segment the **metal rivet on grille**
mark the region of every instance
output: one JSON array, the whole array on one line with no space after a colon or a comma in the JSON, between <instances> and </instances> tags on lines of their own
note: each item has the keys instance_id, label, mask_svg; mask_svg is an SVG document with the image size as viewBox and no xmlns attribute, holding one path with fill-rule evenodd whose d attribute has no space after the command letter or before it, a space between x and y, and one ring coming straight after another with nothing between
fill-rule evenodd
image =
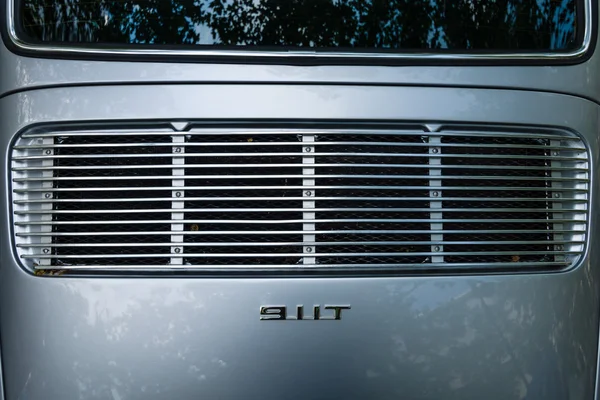
<instances>
[{"instance_id":1,"label":"metal rivet on grille","mask_svg":"<svg viewBox=\"0 0 600 400\"><path fill-rule=\"evenodd\" d=\"M560 193L555 193L554 196L556 198L560 198L561 194L560 196Z\"/></svg>"},{"instance_id":2,"label":"metal rivet on grille","mask_svg":"<svg viewBox=\"0 0 600 400\"><path fill-rule=\"evenodd\" d=\"M182 195L182 193L180 192L176 192L175 195L177 197L181 197Z\"/></svg>"},{"instance_id":3,"label":"metal rivet on grille","mask_svg":"<svg viewBox=\"0 0 600 400\"><path fill-rule=\"evenodd\" d=\"M176 147L174 150L175 153L180 153L182 152L182 148L180 147Z\"/></svg>"},{"instance_id":4,"label":"metal rivet on grille","mask_svg":"<svg viewBox=\"0 0 600 400\"><path fill-rule=\"evenodd\" d=\"M45 193L44 196L47 200L48 199L52 197L51 193Z\"/></svg>"},{"instance_id":5,"label":"metal rivet on grille","mask_svg":"<svg viewBox=\"0 0 600 400\"><path fill-rule=\"evenodd\" d=\"M564 250L564 246L563 245L560 245L556 246L556 248L559 252L560 251Z\"/></svg>"},{"instance_id":6,"label":"metal rivet on grille","mask_svg":"<svg viewBox=\"0 0 600 400\"><path fill-rule=\"evenodd\" d=\"M313 249L312 247L305 247L305 252L310 253L314 250Z\"/></svg>"},{"instance_id":7,"label":"metal rivet on grille","mask_svg":"<svg viewBox=\"0 0 600 400\"><path fill-rule=\"evenodd\" d=\"M431 149L431 152L434 154L436 154L440 151L436 148L432 148L434 149Z\"/></svg>"},{"instance_id":8,"label":"metal rivet on grille","mask_svg":"<svg viewBox=\"0 0 600 400\"><path fill-rule=\"evenodd\" d=\"M174 252L177 253L181 253L181 248L174 248Z\"/></svg>"},{"instance_id":9,"label":"metal rivet on grille","mask_svg":"<svg viewBox=\"0 0 600 400\"><path fill-rule=\"evenodd\" d=\"M305 152L311 152L312 150L312 148L310 147L305 147Z\"/></svg>"},{"instance_id":10,"label":"metal rivet on grille","mask_svg":"<svg viewBox=\"0 0 600 400\"><path fill-rule=\"evenodd\" d=\"M441 249L441 247L439 246L435 246L434 249L434 251L439 252Z\"/></svg>"},{"instance_id":11,"label":"metal rivet on grille","mask_svg":"<svg viewBox=\"0 0 600 400\"><path fill-rule=\"evenodd\" d=\"M50 253L50 249L46 248L44 248L43 251L44 254L46 254Z\"/></svg>"},{"instance_id":12,"label":"metal rivet on grille","mask_svg":"<svg viewBox=\"0 0 600 400\"><path fill-rule=\"evenodd\" d=\"M50 150L46 150L45 153L47 155L51 155L52 153L52 151Z\"/></svg>"},{"instance_id":13,"label":"metal rivet on grille","mask_svg":"<svg viewBox=\"0 0 600 400\"><path fill-rule=\"evenodd\" d=\"M559 154L559 152L558 151L554 151L553 154L554 156L558 156Z\"/></svg>"},{"instance_id":14,"label":"metal rivet on grille","mask_svg":"<svg viewBox=\"0 0 600 400\"><path fill-rule=\"evenodd\" d=\"M312 192L310 191L305 191L305 195L310 197L311 195L312 197Z\"/></svg>"},{"instance_id":15,"label":"metal rivet on grille","mask_svg":"<svg viewBox=\"0 0 600 400\"><path fill-rule=\"evenodd\" d=\"M439 192L435 191L433 193L432 191L432 195L433 197L437 197L439 196Z\"/></svg>"}]
</instances>

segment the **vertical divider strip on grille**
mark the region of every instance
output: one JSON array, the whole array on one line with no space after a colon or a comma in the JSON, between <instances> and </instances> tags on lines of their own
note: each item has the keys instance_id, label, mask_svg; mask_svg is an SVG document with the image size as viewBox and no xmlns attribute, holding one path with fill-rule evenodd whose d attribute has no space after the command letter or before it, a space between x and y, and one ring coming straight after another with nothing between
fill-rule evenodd
<instances>
[{"instance_id":1,"label":"vertical divider strip on grille","mask_svg":"<svg viewBox=\"0 0 600 400\"><path fill-rule=\"evenodd\" d=\"M551 186L552 193L550 195L554 200L552 203L553 210L562 210L562 199L564 195L562 192L562 182L559 180L562 178L561 161L556 159L560 154L559 150L552 150L551 155L551 177L553 180ZM563 229L564 227L562 223L553 223L553 240L557 242L561 242L564 240ZM562 220L564 216L562 212L553 212L551 217L555 220ZM564 253L554 255L554 261L559 262L564 262L565 258ZM552 249L554 252L560 252L564 250L564 244L555 244ZM561 141L555 140L551 140L550 144L552 148L559 148L561 145Z\"/></svg>"},{"instance_id":2,"label":"vertical divider strip on grille","mask_svg":"<svg viewBox=\"0 0 600 400\"><path fill-rule=\"evenodd\" d=\"M180 221L184 221L185 195L185 159L184 155L185 149L185 135L173 135L173 145L172 149L173 155L172 162L173 166L172 173L173 177L172 184L173 188L172 193L172 205L171 221L172 219L171 229L172 233L171 238L171 257L170 261L171 265L182 265L184 249L182 245L184 241L184 224Z\"/></svg>"},{"instance_id":3,"label":"vertical divider strip on grille","mask_svg":"<svg viewBox=\"0 0 600 400\"><path fill-rule=\"evenodd\" d=\"M442 179L441 181L442 170L438 167L442 164L440 154L442 150L440 136L429 136L429 167L429 173L430 179L429 184L432 189L429 192L431 198L430 205L430 218L433 220L443 220L442 206L442 202L441 198L443 194L440 188L442 187ZM435 255L435 253L443 253L443 247L442 243L444 239L443 233L435 233L443 230L443 222L431 222L430 227L432 232L431 237L432 244L431 247L432 257L431 261L434 263L444 263L444 255Z\"/></svg>"},{"instance_id":4,"label":"vertical divider strip on grille","mask_svg":"<svg viewBox=\"0 0 600 400\"><path fill-rule=\"evenodd\" d=\"M42 167L47 169L43 170L41 175L45 179L54 177L54 151L51 147L54 145L55 141L54 137L44 137L42 140L43 144L49 146L49 148L43 150L44 154L50 158L42 161ZM49 201L41 204L40 209L49 211L49 214L42 214L40 220L50 223L47 225L41 225L39 228L40 232L46 234L52 232L53 226L51 223L53 219L51 212L53 209L53 205L52 201ZM42 248L42 254L52 254L53 250L52 246L53 240L52 236L40 236L40 244L46 245L48 246ZM45 258L41 257L38 262L40 266L50 266L53 260L49 257ZM42 181L42 188L47 189L52 189L53 185L53 180ZM53 192L49 191L42 194L43 198L50 200L54 197Z\"/></svg>"},{"instance_id":5,"label":"vertical divider strip on grille","mask_svg":"<svg viewBox=\"0 0 600 400\"><path fill-rule=\"evenodd\" d=\"M316 243L316 237L314 233L316 227L314 222L316 214L314 210L316 193L315 186L315 170L314 166L315 162L315 148L314 144L315 140L315 135L311 134L306 134L302 136L303 148L303 155L302 159L303 167L303 186L309 188L303 191L303 197L309 200L303 200L303 231L308 233L303 234L303 254L304 252L303 265L312 265L316 264L316 257L312 256L317 252Z\"/></svg>"}]
</instances>

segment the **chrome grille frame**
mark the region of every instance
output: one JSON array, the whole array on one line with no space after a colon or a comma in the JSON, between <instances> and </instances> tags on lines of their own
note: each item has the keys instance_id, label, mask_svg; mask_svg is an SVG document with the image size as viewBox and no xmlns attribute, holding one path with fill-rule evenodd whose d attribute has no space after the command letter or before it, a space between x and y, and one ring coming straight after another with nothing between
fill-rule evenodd
<instances>
[{"instance_id":1,"label":"chrome grille frame","mask_svg":"<svg viewBox=\"0 0 600 400\"><path fill-rule=\"evenodd\" d=\"M149 129L125 129L68 130L63 127L37 128L20 135L13 146L11 166L15 249L26 267L36 270L111 271L297 271L310 270L356 272L395 271L471 271L528 272L542 270L562 270L575 266L585 253L587 239L590 177L589 155L585 142L576 134L564 130L514 127L430 125L390 128L277 129L204 128L200 125L176 124ZM96 187L57 188L55 184L65 181L101 182L103 177L55 177L59 170L129 170L130 165L72 166L55 166L56 160L77 158L55 153L69 146L55 143L57 137L92 137L143 136L150 138L170 136L170 142L128 143L126 147L152 147L160 150L150 154L103 154L101 148L115 148L114 144L94 144L101 153L86 155L85 159L131 159L140 158L169 159L170 163L157 165L170 170L170 174L150 177L152 181L167 183L159 186L102 187L103 192L169 192L170 196L118 198L119 203L138 203L134 209L55 210L58 203L89 204L90 198L70 199L55 198L63 192L97 192ZM532 234L551 233L551 240L527 241L527 244L543 244L553 246L543 254L551 257L550 261L522 262L449 262L447 257L468 256L473 252L447 251L445 246L474 246L474 242L447 239L451 235L471 233L500 234L508 229L448 229L444 225L465 223L466 219L445 217L449 213L516 213L545 213L551 216L551 230L525 230ZM251 210L264 213L298 213L298 219L274 221L234 219L220 221L186 217L186 213L211 213L214 209L186 208L187 201L207 201L212 191L228 190L242 193L237 197L220 198L226 205L239 201L276 201L282 198L271 195L244 196L244 192L278 188L269 186L238 186L233 183L257 179L257 175L214 175L209 172L226 165L201 162L218 157L227 160L255 156L252 147L263 146L262 157L291 157L298 162L265 164L231 164L227 168L242 171L248 167L276 172L259 175L261 179L297 179L299 184L284 186L297 194L284 199L302 205L294 207ZM506 176L445 175L445 170L502 171L503 167L447 164L459 156L446 151L474 148L472 144L444 143L444 137L533 139L547 141L548 145L512 145L526 151L544 149L549 154L512 156L516 160L544 160L550 163L543 168L549 177L513 176L514 181L542 182L552 187L462 186L462 182L506 181ZM92 225L98 221L57 221L55 216L105 212L127 215L133 210L137 213L163 213L170 218L137 220L132 223L163 224L171 229L143 233L148 236L163 235L170 240L160 243L54 243L58 236L82 237L82 232L54 232L56 226ZM190 237L235 235L271 235L281 237L279 241L242 244L248 248L261 248L262 252L250 254L265 261L289 257L299 260L293 264L191 264L185 260L250 258L248 254L214 253L188 253L187 248L240 247L239 243L209 243L185 242ZM490 202L484 192L495 193L503 190L518 193L550 193L549 208L444 208L444 202ZM319 229L324 224L359 224L380 222L381 218L325 218L318 216L334 211L355 212L427 213L428 218L389 218L384 222L424 224L430 229ZM318 172L322 168L389 168L394 164L322 162L318 158L338 156L364 158L367 153L371 158L388 157L395 159L426 160L426 164L397 164L397 168L416 172L412 174L393 175L345 173L329 174ZM397 252L320 252L319 247L357 245L426 246L428 250L410 251L410 256L426 258L423 263L377 262L378 257L404 257ZM169 249L168 253L112 254L111 259L136 259L161 258L169 262L158 265L143 263L85 265L87 258L102 258L93 253L95 248L112 247L131 249L158 246ZM237 136L278 135L300 138L296 141L234 142L236 147L251 149L235 152L199 153L193 149L232 147L232 143L194 143L189 139L206 135ZM370 235L385 233L427 235L429 240L318 241L318 236L335 234ZM420 137L422 143L397 142L318 141L321 135L396 137ZM377 197L326 195L331 190L401 192L425 190L423 196ZM376 203L386 201L428 202L428 207L343 207L343 201L364 201ZM322 147L358 145L398 148L400 152L370 153L319 151ZM319 184L324 179L359 179L383 182L399 178L427 185L341 184ZM186 224L244 224L247 230L186 230ZM539 202L539 198L513 197L492 199L499 204ZM374 258L362 263L320 263L321 258ZM498 251L485 251L486 256L511 254L516 257L538 255L539 251ZM200 179L233 182L230 186L186 185L189 181ZM86 247L90 255L55 255L65 247ZM526 245L525 241L489 240L476 243L497 246ZM541 221L530 218L501 219L503 223L526 224ZM481 197L445 196L446 192L470 193L475 190L483 192ZM114 176L113 181L140 182L145 177ZM102 232L103 236L134 236L140 232ZM297 251L286 253L269 252L275 246L286 246ZM246 212L248 208L227 207L228 212L238 216ZM493 218L473 219L480 224L496 224L500 220ZM270 231L252 231L252 225L273 225ZM342 201L339 207L319 207L328 200ZM276 173L280 168L296 168L300 174ZM503 160L502 154L486 154L488 160ZM171 207L149 208L155 202L169 203ZM101 221L104 226L119 225L122 220ZM277 229L278 224L295 224L296 229ZM185 172L191 167L207 172L191 175ZM478 148L492 151L498 146L482 144ZM402 152L403 148L422 149L421 153ZM269 151L282 147L293 147L294 151ZM512 166L513 171L529 171L528 167ZM158 168L150 164L138 166L142 169ZM201 195L188 196L191 190ZM297 236L300 240L283 240ZM64 260L56 266L55 259Z\"/></svg>"}]
</instances>

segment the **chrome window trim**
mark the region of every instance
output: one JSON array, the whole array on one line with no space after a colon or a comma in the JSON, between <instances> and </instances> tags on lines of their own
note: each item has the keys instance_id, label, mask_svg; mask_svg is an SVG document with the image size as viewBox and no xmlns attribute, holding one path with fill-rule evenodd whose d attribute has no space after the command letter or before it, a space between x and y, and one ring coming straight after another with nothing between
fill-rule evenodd
<instances>
[{"instance_id":1,"label":"chrome window trim","mask_svg":"<svg viewBox=\"0 0 600 400\"><path fill-rule=\"evenodd\" d=\"M593 21L592 9L593 0L584 0L584 30L582 46L571 52L559 53L555 52L535 53L513 53L479 54L458 53L450 54L419 53L403 54L386 53L336 52L298 51L259 51L237 50L183 50L161 49L128 49L122 48L102 49L68 46L36 45L30 44L20 39L16 33L14 0L7 0L7 17L8 35L12 43L20 50L45 54L74 55L85 56L96 55L119 56L185 56L222 57L246 57L254 59L263 58L284 60L292 57L307 59L332 59L336 60L355 59L377 61L408 61L412 60L423 61L561 61L574 61L584 56L590 49L592 43Z\"/></svg>"}]
</instances>

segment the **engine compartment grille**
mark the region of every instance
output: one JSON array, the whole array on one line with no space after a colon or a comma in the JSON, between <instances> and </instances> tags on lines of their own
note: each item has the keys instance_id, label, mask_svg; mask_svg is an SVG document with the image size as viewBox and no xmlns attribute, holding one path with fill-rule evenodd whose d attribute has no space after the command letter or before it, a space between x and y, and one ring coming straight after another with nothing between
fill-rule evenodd
<instances>
[{"instance_id":1,"label":"engine compartment grille","mask_svg":"<svg viewBox=\"0 0 600 400\"><path fill-rule=\"evenodd\" d=\"M12 187L15 241L18 255L30 269L87 271L110 270L186 271L277 270L392 270L397 271L468 270L528 271L536 269L564 269L580 259L585 249L589 192L589 168L587 148L579 137L567 132L543 129L443 126L431 131L424 125L415 127L298 129L214 128L189 125L181 130L161 125L152 129L75 130L42 128L22 134L14 144L12 154Z\"/></svg>"}]
</instances>

